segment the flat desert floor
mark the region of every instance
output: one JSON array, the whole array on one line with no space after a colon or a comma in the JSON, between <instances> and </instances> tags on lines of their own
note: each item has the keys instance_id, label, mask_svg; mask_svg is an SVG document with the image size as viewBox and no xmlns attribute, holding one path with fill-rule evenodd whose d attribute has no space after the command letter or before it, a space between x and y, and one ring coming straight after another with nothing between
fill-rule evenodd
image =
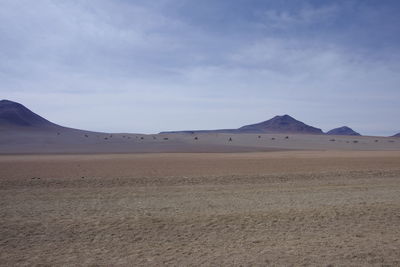
<instances>
[{"instance_id":1,"label":"flat desert floor","mask_svg":"<svg viewBox=\"0 0 400 267\"><path fill-rule=\"evenodd\" d=\"M400 151L285 151L252 153L191 153L63 155L0 155L0 264L4 266L23 265L111 266L120 265L227 266L264 266L268 265L291 266L400 266Z\"/></svg>"}]
</instances>

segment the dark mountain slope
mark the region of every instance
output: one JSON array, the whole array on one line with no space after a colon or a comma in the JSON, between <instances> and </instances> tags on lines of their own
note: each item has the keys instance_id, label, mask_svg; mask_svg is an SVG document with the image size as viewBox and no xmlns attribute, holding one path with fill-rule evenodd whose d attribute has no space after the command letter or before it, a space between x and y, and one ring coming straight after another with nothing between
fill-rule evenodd
<instances>
[{"instance_id":1,"label":"dark mountain slope","mask_svg":"<svg viewBox=\"0 0 400 267\"><path fill-rule=\"evenodd\" d=\"M230 129L208 130L193 130L183 131L165 132L161 133L281 133L304 134L324 134L321 129L310 126L300 121L299 121L288 115L284 115L282 116L276 116L269 120L260 123L248 125L241 127L237 129Z\"/></svg>"},{"instance_id":2,"label":"dark mountain slope","mask_svg":"<svg viewBox=\"0 0 400 267\"><path fill-rule=\"evenodd\" d=\"M323 134L322 130L308 125L300 121L299 121L288 115L281 116L276 116L269 120L260 123L248 125L242 127L238 129L241 132L252 132L273 133L286 133L309 134Z\"/></svg>"},{"instance_id":3,"label":"dark mountain slope","mask_svg":"<svg viewBox=\"0 0 400 267\"><path fill-rule=\"evenodd\" d=\"M47 120L33 112L21 104L12 101L6 100L0 100L0 126L5 127L23 127L40 128L57 127L61 127Z\"/></svg>"},{"instance_id":4,"label":"dark mountain slope","mask_svg":"<svg viewBox=\"0 0 400 267\"><path fill-rule=\"evenodd\" d=\"M337 128L331 130L326 133L329 135L339 135L356 136L360 136L362 135L357 132L356 132L352 129L346 126L341 127Z\"/></svg>"}]
</instances>

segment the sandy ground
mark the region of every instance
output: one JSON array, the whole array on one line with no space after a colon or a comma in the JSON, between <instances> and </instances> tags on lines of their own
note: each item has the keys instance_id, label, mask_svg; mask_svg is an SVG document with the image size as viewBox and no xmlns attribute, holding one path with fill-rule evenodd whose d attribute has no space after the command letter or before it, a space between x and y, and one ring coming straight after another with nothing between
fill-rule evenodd
<instances>
[{"instance_id":1,"label":"sandy ground","mask_svg":"<svg viewBox=\"0 0 400 267\"><path fill-rule=\"evenodd\" d=\"M1 266L63 265L104 266L127 265L158 266L162 265L183 266L219 266L223 265L260 266L270 265L289 266L311 265L316 266L400 266L400 151L293 151L289 152L197 154L177 154L17 155L0 156L0 262Z\"/></svg>"},{"instance_id":2,"label":"sandy ground","mask_svg":"<svg viewBox=\"0 0 400 267\"><path fill-rule=\"evenodd\" d=\"M0 154L55 153L69 154L84 153L136 153L179 152L244 152L290 150L382 150L394 151L400 150L400 138L389 137L349 136L287 134L232 134L212 133L190 134L159 134L149 135L125 133L112 134L91 132L66 128L41 130L29 129L0 129Z\"/></svg>"}]
</instances>

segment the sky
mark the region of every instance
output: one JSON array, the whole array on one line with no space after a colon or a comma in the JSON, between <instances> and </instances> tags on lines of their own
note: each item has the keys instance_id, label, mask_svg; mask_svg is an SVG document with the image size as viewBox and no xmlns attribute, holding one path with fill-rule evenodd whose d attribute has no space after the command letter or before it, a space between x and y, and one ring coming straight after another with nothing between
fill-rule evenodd
<instances>
[{"instance_id":1,"label":"sky","mask_svg":"<svg viewBox=\"0 0 400 267\"><path fill-rule=\"evenodd\" d=\"M345 125L365 135L392 135L400 131L400 1L393 0L281 0L136 0L0 0L0 98L18 102L51 121L65 126L96 131L154 133L170 130L235 128L248 124L264 121L276 115L288 114L302 121L325 131Z\"/></svg>"}]
</instances>

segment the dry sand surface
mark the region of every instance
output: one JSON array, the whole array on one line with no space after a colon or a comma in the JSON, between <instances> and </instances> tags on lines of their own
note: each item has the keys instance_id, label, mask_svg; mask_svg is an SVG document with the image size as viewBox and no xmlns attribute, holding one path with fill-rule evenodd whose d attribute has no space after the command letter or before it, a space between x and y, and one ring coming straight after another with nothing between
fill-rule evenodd
<instances>
[{"instance_id":1,"label":"dry sand surface","mask_svg":"<svg viewBox=\"0 0 400 267\"><path fill-rule=\"evenodd\" d=\"M268 265L289 266L309 265L318 266L400 266L400 151L292 151L282 152L211 154L108 154L86 155L0 155L0 264L4 266L23 265L101 265L105 266L122 265L158 266L163 265L186 266L219 266L223 265L262 266Z\"/></svg>"},{"instance_id":2,"label":"dry sand surface","mask_svg":"<svg viewBox=\"0 0 400 267\"><path fill-rule=\"evenodd\" d=\"M180 133L172 134L157 134L151 135L122 133L116 134L91 132L64 128L62 129L46 130L24 129L4 130L0 129L0 154L53 153L68 153L72 154L81 153L131 153L184 152L244 152L290 150L389 150L396 151L400 150L400 138L360 136L309 135L301 134L237 134L215 133L185 134Z\"/></svg>"}]
</instances>

